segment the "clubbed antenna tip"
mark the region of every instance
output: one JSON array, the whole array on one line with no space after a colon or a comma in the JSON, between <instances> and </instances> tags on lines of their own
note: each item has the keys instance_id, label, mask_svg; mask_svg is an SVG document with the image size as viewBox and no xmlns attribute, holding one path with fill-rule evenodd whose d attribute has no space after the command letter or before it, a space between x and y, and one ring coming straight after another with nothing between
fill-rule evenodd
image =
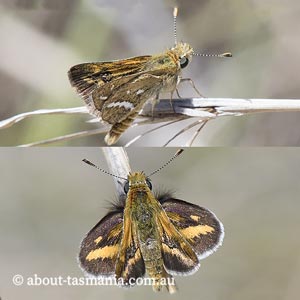
<instances>
[{"instance_id":1,"label":"clubbed antenna tip","mask_svg":"<svg viewBox=\"0 0 300 300\"><path fill-rule=\"evenodd\" d=\"M173 15L175 19L176 18L178 14L178 7L174 7L173 11Z\"/></svg>"},{"instance_id":2,"label":"clubbed antenna tip","mask_svg":"<svg viewBox=\"0 0 300 300\"><path fill-rule=\"evenodd\" d=\"M224 57L232 57L232 53L228 52L221 54L223 58Z\"/></svg>"},{"instance_id":3,"label":"clubbed antenna tip","mask_svg":"<svg viewBox=\"0 0 300 300\"><path fill-rule=\"evenodd\" d=\"M83 159L82 161L91 166L97 169L106 174L114 177L119 179L126 180L127 180L127 179L113 174L99 167L90 161L86 159Z\"/></svg>"},{"instance_id":4,"label":"clubbed antenna tip","mask_svg":"<svg viewBox=\"0 0 300 300\"><path fill-rule=\"evenodd\" d=\"M161 167L154 171L149 175L146 177L149 177L155 174L160 171L169 164L185 150L181 148L179 149L178 149L174 155L164 164Z\"/></svg>"}]
</instances>

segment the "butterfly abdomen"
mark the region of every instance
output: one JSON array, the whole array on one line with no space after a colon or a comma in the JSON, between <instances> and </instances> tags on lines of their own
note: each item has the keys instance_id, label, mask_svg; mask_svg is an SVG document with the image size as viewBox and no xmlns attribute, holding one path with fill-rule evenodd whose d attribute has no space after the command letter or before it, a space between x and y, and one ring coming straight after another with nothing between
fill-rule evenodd
<instances>
[{"instance_id":1,"label":"butterfly abdomen","mask_svg":"<svg viewBox=\"0 0 300 300\"><path fill-rule=\"evenodd\" d=\"M173 286L169 288L168 279L170 277L165 270L162 254L162 247L159 230L158 228L155 210L151 206L149 202L147 192L141 189L138 189L133 191L131 196L134 200L132 208L132 220L135 228L139 246L143 259L148 277L151 278L151 282L154 291L160 291L165 286L172 292L176 291L175 281Z\"/></svg>"},{"instance_id":2,"label":"butterfly abdomen","mask_svg":"<svg viewBox=\"0 0 300 300\"><path fill-rule=\"evenodd\" d=\"M116 143L124 131L128 128L129 128L132 123L137 115L138 115L138 111L135 111L125 119L123 121L116 123L111 127L110 131L106 134L105 138L105 142L109 145Z\"/></svg>"}]
</instances>

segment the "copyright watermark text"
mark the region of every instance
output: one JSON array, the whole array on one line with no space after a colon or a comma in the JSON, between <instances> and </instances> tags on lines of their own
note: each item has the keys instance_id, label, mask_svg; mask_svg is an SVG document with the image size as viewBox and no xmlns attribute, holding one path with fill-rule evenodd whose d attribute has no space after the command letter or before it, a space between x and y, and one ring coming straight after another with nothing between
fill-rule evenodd
<instances>
[{"instance_id":1,"label":"copyright watermark text","mask_svg":"<svg viewBox=\"0 0 300 300\"><path fill-rule=\"evenodd\" d=\"M103 285L115 285L119 286L138 285L152 285L158 283L152 278L131 278L125 283L123 278L109 277L74 277L70 276L42 277L35 274L31 276L26 277L19 274L13 275L12 281L14 285L19 286L25 285L28 286L70 286ZM173 277L169 278L161 278L159 282L162 285L176 285Z\"/></svg>"}]
</instances>

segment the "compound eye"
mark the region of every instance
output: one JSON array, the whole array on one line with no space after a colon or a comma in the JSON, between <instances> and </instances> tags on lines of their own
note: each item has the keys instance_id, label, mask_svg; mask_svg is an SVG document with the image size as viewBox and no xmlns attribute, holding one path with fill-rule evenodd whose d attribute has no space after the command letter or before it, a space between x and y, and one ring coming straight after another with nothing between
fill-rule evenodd
<instances>
[{"instance_id":1,"label":"compound eye","mask_svg":"<svg viewBox=\"0 0 300 300\"><path fill-rule=\"evenodd\" d=\"M125 194L127 194L129 190L129 181L126 181L125 185L124 186L124 190Z\"/></svg>"},{"instance_id":2,"label":"compound eye","mask_svg":"<svg viewBox=\"0 0 300 300\"><path fill-rule=\"evenodd\" d=\"M182 69L186 67L188 65L189 61L187 57L184 56L180 58L180 66Z\"/></svg>"},{"instance_id":3,"label":"compound eye","mask_svg":"<svg viewBox=\"0 0 300 300\"><path fill-rule=\"evenodd\" d=\"M146 183L150 190L152 190L152 184L150 180L150 179L147 178L146 181Z\"/></svg>"}]
</instances>

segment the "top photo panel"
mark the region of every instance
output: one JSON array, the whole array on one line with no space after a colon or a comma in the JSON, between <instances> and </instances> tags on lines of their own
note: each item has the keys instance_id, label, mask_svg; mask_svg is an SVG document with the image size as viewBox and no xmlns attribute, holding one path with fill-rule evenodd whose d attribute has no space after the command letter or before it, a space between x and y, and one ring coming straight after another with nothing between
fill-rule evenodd
<instances>
[{"instance_id":1,"label":"top photo panel","mask_svg":"<svg viewBox=\"0 0 300 300\"><path fill-rule=\"evenodd\" d=\"M0 146L161 146L300 146L300 85L299 81L300 59L300 2L296 0L285 1L273 0L219 1L125 0L121 1L101 0L0 0L0 92L1 98L0 121Z\"/></svg>"}]
</instances>

